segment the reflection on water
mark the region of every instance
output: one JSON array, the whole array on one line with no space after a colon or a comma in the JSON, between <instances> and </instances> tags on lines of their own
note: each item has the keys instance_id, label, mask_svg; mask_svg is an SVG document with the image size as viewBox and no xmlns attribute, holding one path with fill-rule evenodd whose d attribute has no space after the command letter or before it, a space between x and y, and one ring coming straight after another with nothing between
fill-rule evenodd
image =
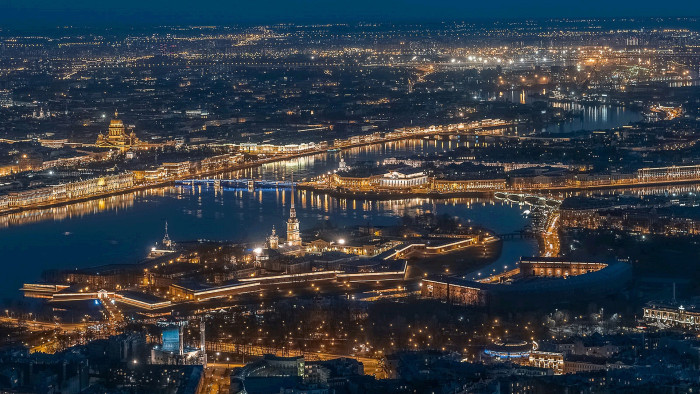
<instances>
[{"instance_id":1,"label":"reflection on water","mask_svg":"<svg viewBox=\"0 0 700 394\"><path fill-rule=\"evenodd\" d=\"M575 103L561 102L549 102L549 106L573 112L576 116L572 119L537 130L519 128L519 134L525 134L531 132L567 133L579 131L589 131L609 129L623 126L633 122L641 121L643 117L641 113L623 107L606 105L583 105ZM533 96L533 94L546 95L547 89L536 90L526 89L521 89L485 95L481 99L502 100L523 104L530 104L536 101L548 101L541 96Z\"/></svg>"},{"instance_id":2,"label":"reflection on water","mask_svg":"<svg viewBox=\"0 0 700 394\"><path fill-rule=\"evenodd\" d=\"M110 207L99 200L45 211L24 217L39 217L48 215L58 221L24 219L24 225L0 228L0 247L3 251L3 260L16 268L6 271L0 297L16 297L23 282L39 280L42 271L54 268L67 269L105 264L132 263L141 260L157 240L162 237L164 221L168 221L171 238L175 240L208 239L262 243L274 224L279 229L283 229L289 212L290 190L274 189L253 191L228 189L219 190L213 186L177 186L132 194ZM445 214L459 217L465 222L489 228L499 233L518 231L528 223L519 206L478 199L411 199L387 201L371 201L333 198L308 191L296 191L297 212L303 232L327 221L339 227L371 224L377 226L397 224L404 215L413 216L424 213Z\"/></svg>"},{"instance_id":3,"label":"reflection on water","mask_svg":"<svg viewBox=\"0 0 700 394\"><path fill-rule=\"evenodd\" d=\"M216 178L226 179L235 178L251 178L273 180L288 180L293 173L297 180L311 177L337 168L342 155L348 162L365 161L378 161L386 157L416 154L427 154L448 151L460 146L467 146L469 142L415 139L360 147L339 153L326 153L273 163L266 164L257 168L252 168L218 175ZM130 207L137 203L141 203L149 199L173 195L174 187L161 187L93 200L44 209L30 210L8 215L0 216L0 228L33 223L45 220L52 221L61 221L67 219L73 219L106 211L119 211ZM217 194L217 189L212 191ZM188 188L191 192L195 191Z\"/></svg>"},{"instance_id":4,"label":"reflection on water","mask_svg":"<svg viewBox=\"0 0 700 394\"><path fill-rule=\"evenodd\" d=\"M227 173L215 176L222 179L241 178L251 178L273 180L289 180L292 174L299 180L337 169L341 156L350 163L361 161L380 161L384 158L395 156L422 155L449 151L461 146L469 146L470 141L456 140L414 139L355 148L341 153L325 153L274 163L266 164L260 167ZM80 217L106 211L117 211L125 209L148 198L157 198L173 194L174 187L165 187L131 193L51 208L26 211L10 215L0 216L0 228L32 223L45 220L56 221ZM640 195L699 192L700 185L681 185L657 187L628 189L629 193ZM557 199L573 195L613 194L623 192L619 189L606 191L565 193L556 195ZM313 198L320 199L324 197L317 196ZM190 188L190 192L196 191ZM307 198L304 194L302 198Z\"/></svg>"},{"instance_id":5,"label":"reflection on water","mask_svg":"<svg viewBox=\"0 0 700 394\"><path fill-rule=\"evenodd\" d=\"M642 114L622 107L603 105L585 105L566 103L553 103L553 106L562 108L568 111L573 111L578 115L566 121L545 127L540 130L541 132L560 133L566 133L584 130L601 130L623 126L633 122L637 122L643 119Z\"/></svg>"},{"instance_id":6,"label":"reflection on water","mask_svg":"<svg viewBox=\"0 0 700 394\"><path fill-rule=\"evenodd\" d=\"M289 180L293 172L295 179L309 178L337 169L341 156L350 164L361 161L378 162L385 158L399 156L422 155L447 152L462 146L468 146L475 143L467 138L463 138L459 140L425 139L414 139L390 142L359 147L336 153L322 153L311 156L307 156L285 161L265 164L258 167L223 174L218 177L223 179L240 178L258 178L270 180Z\"/></svg>"},{"instance_id":7,"label":"reflection on water","mask_svg":"<svg viewBox=\"0 0 700 394\"><path fill-rule=\"evenodd\" d=\"M536 256L538 252L537 243L530 240L514 240L503 242L503 245L500 257L492 263L486 266L472 272L465 274L464 278L473 280L480 279L515 268L515 262L524 257Z\"/></svg>"},{"instance_id":8,"label":"reflection on water","mask_svg":"<svg viewBox=\"0 0 700 394\"><path fill-rule=\"evenodd\" d=\"M0 230L0 248L3 252L2 260L14 268L5 272L0 297L16 297L22 282L39 280L42 270L55 268L66 269L116 263L133 263L144 257L152 245L162 236L164 221L168 219L171 236L174 240L208 239L262 242L273 225L282 230L289 211L290 190L278 189L249 191L198 185L194 187L174 186L138 192L54 208L24 212L4 217ZM383 201L370 201L358 199L338 199L310 191L296 190L297 211L303 231L315 227L326 220L339 227L371 224L377 226L397 224L404 215L413 216L424 213L445 214L458 217L467 223L488 228L498 233L508 233L520 230L528 223L522 212L525 208L504 202L475 198L430 199L418 198ZM514 263L520 256L536 254L537 246L533 240L504 242L502 256L483 273ZM622 192L636 195L700 193L700 184L629 189ZM305 168L332 165L337 159L333 157L318 161L296 161L294 168ZM269 166L267 170L284 177L283 167ZM621 193L617 190L585 193L585 195Z\"/></svg>"},{"instance_id":9,"label":"reflection on water","mask_svg":"<svg viewBox=\"0 0 700 394\"><path fill-rule=\"evenodd\" d=\"M327 152L280 162L270 163L257 167L218 175L217 178L225 179L236 178L252 178L272 180L289 180L293 174L299 179L305 179L337 169L342 154L348 162L365 161L379 161L384 158L395 156L422 155L445 152L475 143L473 138L464 137L455 140L431 139L412 139L364 146L333 154ZM132 193L52 208L28 211L0 217L0 228L47 220L58 221L108 210L116 210L132 205L136 196L158 196L166 193L167 187L140 192ZM568 103L554 103L553 105L569 110L582 111L582 117L561 124L548 127L545 131L560 132L567 132L585 129L589 130L616 127L641 119L641 114L620 107L602 106L584 106ZM511 96L517 93L520 99L530 97L528 91L510 92ZM515 127L514 132L526 132Z\"/></svg>"},{"instance_id":10,"label":"reflection on water","mask_svg":"<svg viewBox=\"0 0 700 394\"><path fill-rule=\"evenodd\" d=\"M262 190L254 191L221 189L199 185L195 187L177 186L159 188L57 207L23 212L0 217L0 248L3 262L16 268L6 271L0 296L18 296L17 290L24 281L38 280L42 270L54 268L61 269L138 261L145 256L150 248L162 235L164 221L169 220L171 237L176 240L208 239L261 242L274 225L281 230L288 215L289 190ZM428 212L457 216L468 222L502 233L518 231L527 224L518 206L478 199L447 199L443 200L415 199L384 201L337 199L308 191L298 191L297 200L302 230L315 227L321 222L327 220L339 226L362 225L369 223L376 226L396 224L402 216ZM474 143L473 139L463 138L459 140L416 139L359 147L340 153L324 153L221 175L221 178L260 178L272 180L289 179L293 173L296 179L308 178L337 168L342 155L349 164L359 161L379 161L386 157L443 152ZM529 255L537 250L532 241L504 243L503 255L496 264L512 262L522 255ZM610 113L604 118L610 121Z\"/></svg>"},{"instance_id":11,"label":"reflection on water","mask_svg":"<svg viewBox=\"0 0 700 394\"><path fill-rule=\"evenodd\" d=\"M610 196L624 194L624 195L641 196L661 195L668 196L681 195L691 193L697 194L700 193L700 183L693 184L671 185L645 187L630 188L622 189L607 189L591 191L579 191L556 194L556 197L560 199L573 196L585 196L589 197L596 196Z\"/></svg>"},{"instance_id":12,"label":"reflection on water","mask_svg":"<svg viewBox=\"0 0 700 394\"><path fill-rule=\"evenodd\" d=\"M60 221L68 219L79 218L86 215L90 215L106 211L115 210L122 210L133 206L136 195L135 192L130 193L65 205L49 208L30 210L0 216L0 228L4 228L14 226L33 223L46 220L53 221ZM157 192L156 189L151 192Z\"/></svg>"}]
</instances>

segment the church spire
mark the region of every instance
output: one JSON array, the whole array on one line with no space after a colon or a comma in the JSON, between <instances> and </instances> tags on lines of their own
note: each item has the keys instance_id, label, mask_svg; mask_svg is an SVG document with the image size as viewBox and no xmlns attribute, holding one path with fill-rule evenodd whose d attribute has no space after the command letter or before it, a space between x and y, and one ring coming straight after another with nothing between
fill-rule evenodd
<instances>
[{"instance_id":1,"label":"church spire","mask_svg":"<svg viewBox=\"0 0 700 394\"><path fill-rule=\"evenodd\" d=\"M294 185L293 174L292 172L291 179L291 198L290 215L290 219L292 218L296 218L295 203L295 196Z\"/></svg>"},{"instance_id":2,"label":"church spire","mask_svg":"<svg viewBox=\"0 0 700 394\"><path fill-rule=\"evenodd\" d=\"M162 241L162 247L169 249L172 247L172 242L169 237L168 232L168 223L169 222L165 221L165 232L164 237Z\"/></svg>"},{"instance_id":3,"label":"church spire","mask_svg":"<svg viewBox=\"0 0 700 394\"><path fill-rule=\"evenodd\" d=\"M287 221L287 244L290 246L302 246L302 244L299 227L299 221L296 216L294 187L293 174L292 175L291 192L291 196L290 215Z\"/></svg>"}]
</instances>

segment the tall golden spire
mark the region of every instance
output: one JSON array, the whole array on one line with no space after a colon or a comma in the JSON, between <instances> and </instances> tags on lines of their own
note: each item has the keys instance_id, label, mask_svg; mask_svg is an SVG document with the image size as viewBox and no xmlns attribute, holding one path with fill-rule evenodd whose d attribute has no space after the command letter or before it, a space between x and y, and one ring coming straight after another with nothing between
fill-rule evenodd
<instances>
[{"instance_id":1,"label":"tall golden spire","mask_svg":"<svg viewBox=\"0 0 700 394\"><path fill-rule=\"evenodd\" d=\"M115 109L114 116L115 119L118 119L118 111L119 110Z\"/></svg>"},{"instance_id":2,"label":"tall golden spire","mask_svg":"<svg viewBox=\"0 0 700 394\"><path fill-rule=\"evenodd\" d=\"M294 218L296 217L295 204L294 183L293 178L293 174L292 172L291 179L291 199L290 214L290 218Z\"/></svg>"},{"instance_id":3,"label":"tall golden spire","mask_svg":"<svg viewBox=\"0 0 700 394\"><path fill-rule=\"evenodd\" d=\"M296 216L295 204L294 203L295 199L294 190L293 174L292 173L291 195L290 216L287 222L287 244L290 246L302 246L302 241L300 236L299 221Z\"/></svg>"}]
</instances>

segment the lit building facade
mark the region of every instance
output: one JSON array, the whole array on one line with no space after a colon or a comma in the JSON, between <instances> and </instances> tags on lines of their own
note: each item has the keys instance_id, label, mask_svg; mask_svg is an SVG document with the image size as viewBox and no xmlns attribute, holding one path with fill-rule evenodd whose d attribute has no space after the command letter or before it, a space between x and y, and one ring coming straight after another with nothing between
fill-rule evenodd
<instances>
[{"instance_id":1,"label":"lit building facade","mask_svg":"<svg viewBox=\"0 0 700 394\"><path fill-rule=\"evenodd\" d=\"M451 303L463 305L485 306L487 303L487 295L485 291L478 287L447 280L438 281L424 279L421 284L421 297L445 300Z\"/></svg>"},{"instance_id":2,"label":"lit building facade","mask_svg":"<svg viewBox=\"0 0 700 394\"><path fill-rule=\"evenodd\" d=\"M10 192L4 196L0 196L0 208L10 209L46 205L59 202L89 197L103 194L107 194L127 189L134 185L134 178L132 173L121 174L105 176L56 185Z\"/></svg>"},{"instance_id":3,"label":"lit building facade","mask_svg":"<svg viewBox=\"0 0 700 394\"><path fill-rule=\"evenodd\" d=\"M564 357L562 353L555 352L531 351L529 357L529 364L534 367L548 369L553 370L555 374L564 374Z\"/></svg>"},{"instance_id":4,"label":"lit building facade","mask_svg":"<svg viewBox=\"0 0 700 394\"><path fill-rule=\"evenodd\" d=\"M440 192L453 192L483 190L502 190L506 188L506 179L494 179L472 180L436 180L433 181L433 190Z\"/></svg>"},{"instance_id":5,"label":"lit building facade","mask_svg":"<svg viewBox=\"0 0 700 394\"><path fill-rule=\"evenodd\" d=\"M379 178L379 186L386 188L411 188L425 185L428 181L428 176L422 171L409 172L401 171L392 171Z\"/></svg>"},{"instance_id":6,"label":"lit building facade","mask_svg":"<svg viewBox=\"0 0 700 394\"><path fill-rule=\"evenodd\" d=\"M532 276L545 277L566 277L580 275L597 271L605 268L608 264L596 262L581 262L567 261L551 258L536 258L532 259L521 259L520 264L520 274L524 277Z\"/></svg>"},{"instance_id":7,"label":"lit building facade","mask_svg":"<svg viewBox=\"0 0 700 394\"><path fill-rule=\"evenodd\" d=\"M271 233L271 234L268 238L268 247L271 249L278 249L279 247L279 238L276 234L276 230L274 226L273 227Z\"/></svg>"},{"instance_id":8,"label":"lit building facade","mask_svg":"<svg viewBox=\"0 0 700 394\"><path fill-rule=\"evenodd\" d=\"M95 145L99 147L120 149L125 150L136 147L140 144L140 140L136 136L132 129L131 133L127 133L126 128L121 120L118 119L118 112L115 111L115 118L111 120L108 130L107 135L99 134Z\"/></svg>"},{"instance_id":9,"label":"lit building facade","mask_svg":"<svg viewBox=\"0 0 700 394\"><path fill-rule=\"evenodd\" d=\"M479 280L470 280L460 277L451 276L438 279L423 279L421 285L421 297L444 300L449 303L497 308L505 306L512 308L530 307L536 305L583 299L589 300L594 298L608 295L627 285L632 279L631 265L623 262L615 262L596 270L597 266L585 264L581 269L578 262L557 262L561 267L550 266L550 261L536 262L534 276L531 269L527 276L520 273L520 268ZM577 267L578 275L573 275L573 267ZM565 275L567 269L570 275Z\"/></svg>"},{"instance_id":10,"label":"lit building facade","mask_svg":"<svg viewBox=\"0 0 700 394\"><path fill-rule=\"evenodd\" d=\"M691 165L687 166L675 166L652 168L642 168L637 171L637 178L642 181L665 180L692 179L697 179L700 175L700 165Z\"/></svg>"},{"instance_id":11,"label":"lit building facade","mask_svg":"<svg viewBox=\"0 0 700 394\"><path fill-rule=\"evenodd\" d=\"M672 326L677 326L689 329L700 329L700 311L694 308L687 308L682 305L676 306L649 303L644 308L644 319L648 322Z\"/></svg>"}]
</instances>

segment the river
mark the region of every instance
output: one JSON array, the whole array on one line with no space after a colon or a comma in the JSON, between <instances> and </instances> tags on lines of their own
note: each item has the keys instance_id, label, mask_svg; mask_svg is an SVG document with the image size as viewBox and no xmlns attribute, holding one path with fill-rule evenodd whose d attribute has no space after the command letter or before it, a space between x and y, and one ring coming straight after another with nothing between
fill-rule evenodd
<instances>
[{"instance_id":1,"label":"river","mask_svg":"<svg viewBox=\"0 0 700 394\"><path fill-rule=\"evenodd\" d=\"M0 291L0 299L18 299L21 283L39 281L44 270L81 268L106 264L134 263L145 257L152 246L162 237L165 221L169 222L169 233L173 240L211 239L262 243L274 225L284 237L284 223L288 216L290 190L217 190L213 187L171 186L53 208L25 212L0 218L0 258L6 267ZM401 216L432 212L439 215L448 214L499 233L518 231L529 222L521 212L526 208L501 202L472 199L413 199L378 202L340 199L314 194L309 191L296 191L297 210L302 230L316 227L320 221L327 220L339 227L368 224L389 225L399 223ZM267 165L233 174L221 175L271 179L308 178L337 168L342 155L348 163L360 161L378 161L387 157L448 151L460 146L460 142L421 139L387 143L357 148L340 153L325 153ZM502 254L493 267L511 264L521 256L536 253L536 244L532 241L505 241Z\"/></svg>"}]
</instances>

